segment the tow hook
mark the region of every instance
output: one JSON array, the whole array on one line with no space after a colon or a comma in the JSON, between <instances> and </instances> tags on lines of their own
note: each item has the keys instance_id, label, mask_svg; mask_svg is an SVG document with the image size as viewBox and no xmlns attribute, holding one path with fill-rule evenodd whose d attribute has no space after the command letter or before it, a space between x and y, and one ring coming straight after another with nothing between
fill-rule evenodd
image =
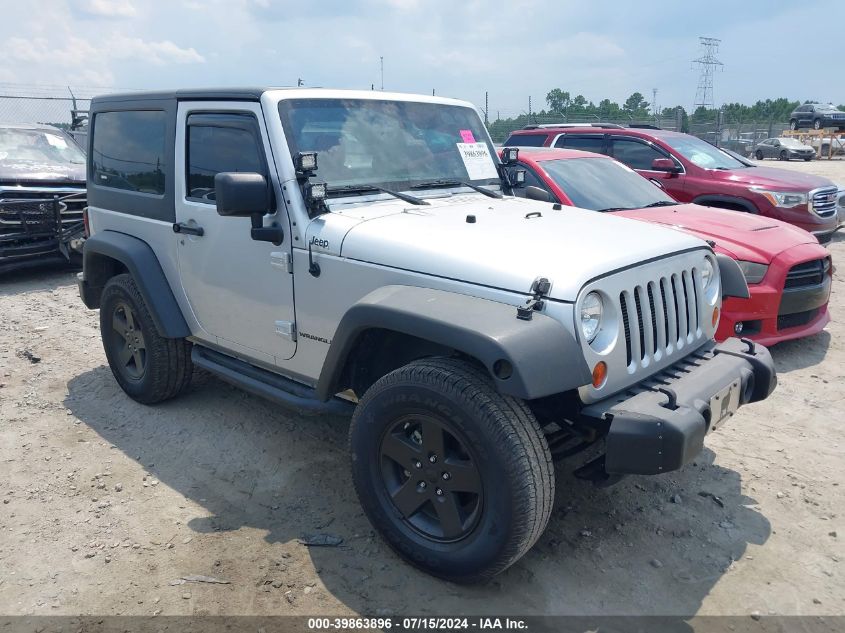
<instances>
[{"instance_id":1,"label":"tow hook","mask_svg":"<svg viewBox=\"0 0 845 633\"><path fill-rule=\"evenodd\" d=\"M532 320L534 310L541 310L544 306L544 299L551 287L551 283L547 278L539 277L534 280L530 289L532 293L532 297L528 299L524 305L517 307L517 318L521 320Z\"/></svg>"}]
</instances>

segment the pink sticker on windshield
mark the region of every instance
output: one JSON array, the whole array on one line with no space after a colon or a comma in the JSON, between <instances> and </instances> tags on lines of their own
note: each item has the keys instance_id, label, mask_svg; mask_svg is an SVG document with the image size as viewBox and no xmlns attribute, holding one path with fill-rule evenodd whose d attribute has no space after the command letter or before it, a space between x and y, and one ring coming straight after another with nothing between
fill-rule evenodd
<instances>
[{"instance_id":1,"label":"pink sticker on windshield","mask_svg":"<svg viewBox=\"0 0 845 633\"><path fill-rule=\"evenodd\" d=\"M460 130L460 135L464 143L474 143L476 142L473 134L471 130Z\"/></svg>"}]
</instances>

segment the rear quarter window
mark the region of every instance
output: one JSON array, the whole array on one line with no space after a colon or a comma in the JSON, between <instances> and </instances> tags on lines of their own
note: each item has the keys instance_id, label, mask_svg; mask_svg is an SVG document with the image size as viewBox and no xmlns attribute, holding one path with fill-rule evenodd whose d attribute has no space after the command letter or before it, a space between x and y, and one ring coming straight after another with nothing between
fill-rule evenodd
<instances>
[{"instance_id":1,"label":"rear quarter window","mask_svg":"<svg viewBox=\"0 0 845 633\"><path fill-rule=\"evenodd\" d=\"M167 120L165 112L153 110L133 110L128 111L99 112L94 117L91 163L93 182L99 186L144 194L163 195L165 191L165 144Z\"/></svg>"},{"instance_id":2,"label":"rear quarter window","mask_svg":"<svg viewBox=\"0 0 845 633\"><path fill-rule=\"evenodd\" d=\"M548 134L516 134L510 136L502 146L517 146L542 147L547 139Z\"/></svg>"}]
</instances>

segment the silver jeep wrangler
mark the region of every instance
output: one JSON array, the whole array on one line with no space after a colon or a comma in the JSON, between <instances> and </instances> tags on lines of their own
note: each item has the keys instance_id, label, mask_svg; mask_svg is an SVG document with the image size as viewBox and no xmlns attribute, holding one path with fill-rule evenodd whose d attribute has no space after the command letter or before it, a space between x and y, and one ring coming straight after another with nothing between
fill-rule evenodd
<instances>
[{"instance_id":1,"label":"silver jeep wrangler","mask_svg":"<svg viewBox=\"0 0 845 633\"><path fill-rule=\"evenodd\" d=\"M535 543L548 522L554 498L553 459L581 453L576 475L604 485L626 474L658 474L679 468L700 453L705 434L733 415L739 406L766 398L777 382L769 351L748 341L713 342L723 296L747 296L748 289L737 265L690 235L634 221L512 196L526 174L504 169L476 110L468 103L429 96L308 89L248 89L137 93L99 97L92 101L88 161L89 228L78 289L88 308L99 308L103 344L112 372L126 394L151 405L183 393L196 366L281 404L352 415L349 436L354 486L371 522L402 557L433 575L461 582L481 581L509 567Z\"/></svg>"}]
</instances>

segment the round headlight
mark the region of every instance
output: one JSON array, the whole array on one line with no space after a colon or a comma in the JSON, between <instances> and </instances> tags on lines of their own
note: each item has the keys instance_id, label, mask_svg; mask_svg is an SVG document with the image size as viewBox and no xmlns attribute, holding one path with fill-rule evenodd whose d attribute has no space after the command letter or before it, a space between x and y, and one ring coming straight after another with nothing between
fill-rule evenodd
<instances>
[{"instance_id":1,"label":"round headlight","mask_svg":"<svg viewBox=\"0 0 845 633\"><path fill-rule=\"evenodd\" d=\"M702 280L702 284L703 290L707 291L714 278L714 268L712 263L709 258L704 260L704 264L701 270Z\"/></svg>"},{"instance_id":2,"label":"round headlight","mask_svg":"<svg viewBox=\"0 0 845 633\"><path fill-rule=\"evenodd\" d=\"M592 342L595 338L599 331L601 323L603 308L603 302L601 296L595 292L590 292L584 299L581 306L580 317L582 334L588 343Z\"/></svg>"}]
</instances>

